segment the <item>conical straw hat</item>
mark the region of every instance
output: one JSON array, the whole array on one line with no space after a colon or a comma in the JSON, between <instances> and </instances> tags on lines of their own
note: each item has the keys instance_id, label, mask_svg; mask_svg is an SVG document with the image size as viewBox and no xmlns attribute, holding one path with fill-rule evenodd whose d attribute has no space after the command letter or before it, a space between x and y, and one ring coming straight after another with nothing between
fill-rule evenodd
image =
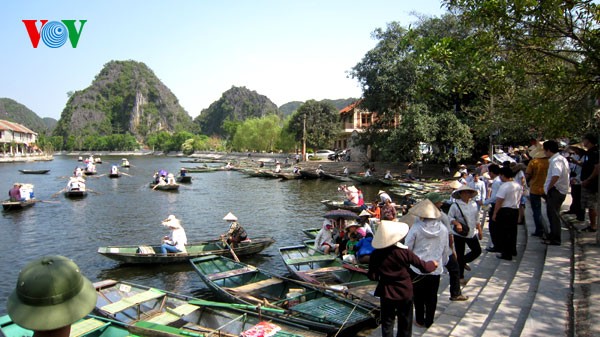
<instances>
[{"instance_id":1,"label":"conical straw hat","mask_svg":"<svg viewBox=\"0 0 600 337\"><path fill-rule=\"evenodd\" d=\"M452 197L455 199L460 199L460 192L465 191L469 191L475 194L477 194L477 190L474 189L466 185L462 185L457 189L452 192Z\"/></svg>"},{"instance_id":2,"label":"conical straw hat","mask_svg":"<svg viewBox=\"0 0 600 337\"><path fill-rule=\"evenodd\" d=\"M433 203L428 199L423 199L423 200L414 205L409 211L408 213L421 218L436 219L440 217L441 213Z\"/></svg>"},{"instance_id":3,"label":"conical straw hat","mask_svg":"<svg viewBox=\"0 0 600 337\"><path fill-rule=\"evenodd\" d=\"M408 224L402 222L382 220L375 234L372 242L372 246L376 249L380 249L388 247L396 243L404 238L408 232L409 228Z\"/></svg>"},{"instance_id":4,"label":"conical straw hat","mask_svg":"<svg viewBox=\"0 0 600 337\"><path fill-rule=\"evenodd\" d=\"M238 219L235 215L230 212L223 218L223 220L230 221L237 221Z\"/></svg>"}]
</instances>

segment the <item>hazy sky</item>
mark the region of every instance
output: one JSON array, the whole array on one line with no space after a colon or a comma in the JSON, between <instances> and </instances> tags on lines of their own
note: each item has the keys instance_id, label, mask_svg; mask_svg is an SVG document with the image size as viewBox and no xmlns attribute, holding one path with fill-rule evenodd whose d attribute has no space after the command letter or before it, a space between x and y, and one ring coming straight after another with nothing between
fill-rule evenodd
<instances>
[{"instance_id":1,"label":"hazy sky","mask_svg":"<svg viewBox=\"0 0 600 337\"><path fill-rule=\"evenodd\" d=\"M58 119L67 101L67 92L85 89L109 60L133 60L143 62L172 90L188 113L194 118L232 86L242 86L266 96L279 106L290 101L298 101L360 97L361 89L356 81L348 77L347 73L377 43L370 35L377 28L385 27L388 22L398 21L405 27L417 20L410 12L435 16L444 12L439 0L406 1L402 0L375 0L365 1L343 0L287 0L135 1L13 1L1 4L0 17L0 97L11 98L25 105L42 117L52 117ZM49 48L40 40L38 48L34 49L22 20L50 20L87 20L76 49L67 41L61 48Z\"/></svg>"}]
</instances>

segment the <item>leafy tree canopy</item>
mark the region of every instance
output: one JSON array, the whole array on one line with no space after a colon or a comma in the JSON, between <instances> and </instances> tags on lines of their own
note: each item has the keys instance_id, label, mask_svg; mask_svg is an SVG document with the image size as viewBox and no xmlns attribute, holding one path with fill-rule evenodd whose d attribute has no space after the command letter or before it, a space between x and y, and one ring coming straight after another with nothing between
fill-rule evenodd
<instances>
[{"instance_id":1,"label":"leafy tree canopy","mask_svg":"<svg viewBox=\"0 0 600 337\"><path fill-rule=\"evenodd\" d=\"M288 132L294 135L297 141L302 141L305 126L306 130L306 142L309 147L322 148L330 148L337 134L339 125L339 113L337 108L330 103L322 102L318 102L314 100L310 100L301 105L292 116L288 126Z\"/></svg>"}]
</instances>

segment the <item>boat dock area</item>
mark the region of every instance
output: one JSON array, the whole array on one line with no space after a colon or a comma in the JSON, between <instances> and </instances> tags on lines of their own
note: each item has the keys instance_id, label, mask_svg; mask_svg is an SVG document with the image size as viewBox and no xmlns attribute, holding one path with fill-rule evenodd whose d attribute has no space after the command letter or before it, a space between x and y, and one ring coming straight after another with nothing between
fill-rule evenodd
<instances>
[{"instance_id":1,"label":"boat dock area","mask_svg":"<svg viewBox=\"0 0 600 337\"><path fill-rule=\"evenodd\" d=\"M413 326L413 336L600 336L600 325L596 324L600 318L600 248L596 240L596 234L579 231L589 225L588 221L579 223L570 215L563 215L562 246L544 245L539 238L530 236L535 229L531 208L527 204L526 213L526 225L518 227L517 257L511 261L497 259L494 253L489 253L484 249L481 256L470 264L473 271L464 273L468 282L463 288L463 294L469 296L469 300L462 302L449 301L449 285L447 273L441 276L437 309L434 324L428 329ZM381 327L359 334L363 336L381 337ZM489 234L486 227L481 246L485 248L488 244ZM562 210L568 210L571 200L568 194ZM543 205L544 222L548 224Z\"/></svg>"},{"instance_id":2,"label":"boat dock area","mask_svg":"<svg viewBox=\"0 0 600 337\"><path fill-rule=\"evenodd\" d=\"M0 163L26 162L43 161L50 161L54 159L52 155L40 154L32 155L34 154L18 155L13 155L7 154L5 155L0 155Z\"/></svg>"}]
</instances>

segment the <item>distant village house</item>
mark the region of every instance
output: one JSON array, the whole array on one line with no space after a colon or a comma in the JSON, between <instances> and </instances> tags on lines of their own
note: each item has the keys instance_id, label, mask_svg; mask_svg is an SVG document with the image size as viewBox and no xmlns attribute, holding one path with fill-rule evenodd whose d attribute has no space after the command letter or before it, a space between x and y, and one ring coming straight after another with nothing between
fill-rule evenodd
<instances>
[{"instance_id":1,"label":"distant village house","mask_svg":"<svg viewBox=\"0 0 600 337\"><path fill-rule=\"evenodd\" d=\"M4 120L0 120L0 144L2 147L2 151L5 156L8 155L15 156L24 155L38 151L38 148L34 145L37 142L38 134L24 126L20 124Z\"/></svg>"},{"instance_id":2,"label":"distant village house","mask_svg":"<svg viewBox=\"0 0 600 337\"><path fill-rule=\"evenodd\" d=\"M339 133L338 138L334 143L334 147L337 149L350 149L352 154L352 160L371 160L372 158L371 147L367 147L366 151L353 145L354 144L353 139L356 139L359 133L364 132L364 130L372 125L378 120L378 113L364 110L360 108L361 99L351 104L340 110L340 118L342 127L342 131ZM399 123L399 116L394 121L392 127L396 127Z\"/></svg>"}]
</instances>

